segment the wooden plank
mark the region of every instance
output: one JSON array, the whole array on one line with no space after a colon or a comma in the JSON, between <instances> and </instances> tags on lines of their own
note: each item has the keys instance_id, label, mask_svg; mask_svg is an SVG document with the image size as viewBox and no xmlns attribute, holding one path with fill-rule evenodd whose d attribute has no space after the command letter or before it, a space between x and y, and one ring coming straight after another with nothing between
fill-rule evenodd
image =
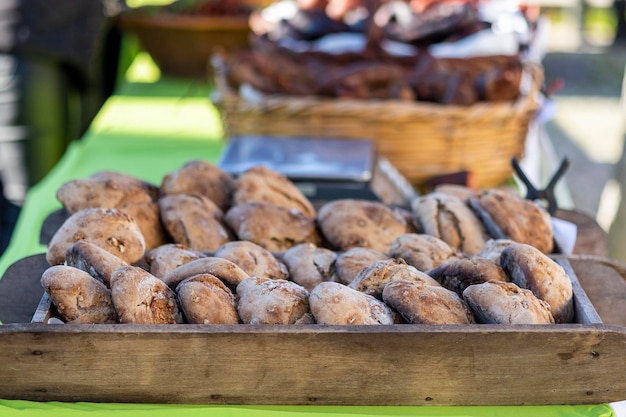
<instances>
[{"instance_id":1,"label":"wooden plank","mask_svg":"<svg viewBox=\"0 0 626 417\"><path fill-rule=\"evenodd\" d=\"M446 405L470 405L589 404L623 400L626 396L624 349L626 345L626 328L602 325L514 326L487 325L473 326L436 326L414 325L373 326L323 326L181 325L159 326L118 325L72 325L16 324L0 326L0 398L45 401L80 401L239 404Z\"/></svg>"}]
</instances>

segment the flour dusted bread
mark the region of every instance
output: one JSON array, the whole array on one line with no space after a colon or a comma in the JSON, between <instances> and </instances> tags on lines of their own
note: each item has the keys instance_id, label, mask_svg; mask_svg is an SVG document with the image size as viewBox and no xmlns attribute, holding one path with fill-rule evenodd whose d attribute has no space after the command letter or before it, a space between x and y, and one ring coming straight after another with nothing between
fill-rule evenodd
<instances>
[{"instance_id":1,"label":"flour dusted bread","mask_svg":"<svg viewBox=\"0 0 626 417\"><path fill-rule=\"evenodd\" d=\"M248 169L237 178L234 187L232 203L233 206L250 202L261 202L273 204L282 207L299 211L305 216L315 218L316 212L314 207L308 199L286 176L263 165L259 165Z\"/></svg>"},{"instance_id":2,"label":"flour dusted bread","mask_svg":"<svg viewBox=\"0 0 626 417\"><path fill-rule=\"evenodd\" d=\"M223 212L227 211L230 206L231 198L235 180L232 176L221 169L207 161L201 160L194 160L186 163L179 169L164 176L160 188L162 196L177 194L198 194L203 196L214 202Z\"/></svg>"},{"instance_id":3,"label":"flour dusted bread","mask_svg":"<svg viewBox=\"0 0 626 417\"><path fill-rule=\"evenodd\" d=\"M545 253L551 253L554 247L552 225L549 213L543 207L512 192L499 189L489 189L476 193L470 200L470 205L481 219L492 237L498 239L508 239L533 246Z\"/></svg>"},{"instance_id":4,"label":"flour dusted bread","mask_svg":"<svg viewBox=\"0 0 626 417\"><path fill-rule=\"evenodd\" d=\"M235 290L238 284L244 279L248 278L249 274L247 273L236 264L229 260L224 258L208 256L199 258L183 264L172 270L162 278L165 283L172 288L176 288L179 283L187 278L196 275L209 274L219 279L231 290Z\"/></svg>"},{"instance_id":5,"label":"flour dusted bread","mask_svg":"<svg viewBox=\"0 0 626 417\"><path fill-rule=\"evenodd\" d=\"M430 276L438 282L444 287L462 296L463 292L468 286L488 281L499 281L506 282L510 280L500 265L487 259L475 257L463 258L440 265L426 272Z\"/></svg>"},{"instance_id":6,"label":"flour dusted bread","mask_svg":"<svg viewBox=\"0 0 626 417\"><path fill-rule=\"evenodd\" d=\"M477 256L487 259L499 264L500 260L500 254L506 247L515 242L509 239L489 239L485 244Z\"/></svg>"},{"instance_id":7,"label":"flour dusted bread","mask_svg":"<svg viewBox=\"0 0 626 417\"><path fill-rule=\"evenodd\" d=\"M389 259L389 256L382 252L371 248L354 247L344 252L338 254L335 266L338 281L347 285L354 280L360 271L364 268L371 265L376 261Z\"/></svg>"},{"instance_id":8,"label":"flour dusted bread","mask_svg":"<svg viewBox=\"0 0 626 417\"><path fill-rule=\"evenodd\" d=\"M255 243L273 252L283 252L296 245L303 243L321 244L321 237L314 218L306 216L300 211L262 202L249 202L233 206L226 214L225 219L228 225L232 229L239 240L247 240Z\"/></svg>"},{"instance_id":9,"label":"flour dusted bread","mask_svg":"<svg viewBox=\"0 0 626 417\"><path fill-rule=\"evenodd\" d=\"M195 324L239 324L239 317L237 311L237 305L235 297L229 288L218 278L210 274L200 274L188 278L179 283L176 289L177 296L187 322Z\"/></svg>"},{"instance_id":10,"label":"flour dusted bread","mask_svg":"<svg viewBox=\"0 0 626 417\"><path fill-rule=\"evenodd\" d=\"M391 282L384 287L382 296L385 303L400 313L408 323L423 324L473 324L475 320L471 310L465 301L454 292L440 286L431 286L418 281L407 281L400 280Z\"/></svg>"},{"instance_id":11,"label":"flour dusted bread","mask_svg":"<svg viewBox=\"0 0 626 417\"><path fill-rule=\"evenodd\" d=\"M128 265L125 261L87 240L80 240L72 245L67 251L65 264L69 266L83 270L93 277L105 284L105 286L110 287L110 282L113 272L119 267Z\"/></svg>"},{"instance_id":12,"label":"flour dusted bread","mask_svg":"<svg viewBox=\"0 0 626 417\"><path fill-rule=\"evenodd\" d=\"M421 271L427 271L446 262L458 259L459 255L457 251L444 241L434 236L426 234L420 234L408 233L399 236L393 241L387 254L391 257L404 259L409 264Z\"/></svg>"},{"instance_id":13,"label":"flour dusted bread","mask_svg":"<svg viewBox=\"0 0 626 417\"><path fill-rule=\"evenodd\" d=\"M248 324L294 324L306 318L309 312L309 292L303 287L293 282L285 280L277 280L260 277L252 277L242 281L237 287L236 291L239 298L238 305L238 312L242 322Z\"/></svg>"},{"instance_id":14,"label":"flour dusted bread","mask_svg":"<svg viewBox=\"0 0 626 417\"><path fill-rule=\"evenodd\" d=\"M134 219L121 210L112 208L91 208L78 211L68 218L51 238L46 256L49 265L59 265L64 263L67 249L79 240L88 240L106 250L130 264L137 262L143 257L146 247L143 235Z\"/></svg>"},{"instance_id":15,"label":"flour dusted bread","mask_svg":"<svg viewBox=\"0 0 626 417\"><path fill-rule=\"evenodd\" d=\"M323 282L316 286L310 293L309 300L311 311L317 324L338 325L381 325L399 323L399 317L389 306L372 296L335 282Z\"/></svg>"},{"instance_id":16,"label":"flour dusted bread","mask_svg":"<svg viewBox=\"0 0 626 417\"><path fill-rule=\"evenodd\" d=\"M202 251L213 251L226 242L235 240L235 236L227 225L222 211L217 205L207 198L198 194L173 194L161 198L158 203L162 222L165 228L172 237L175 243L181 244L195 250Z\"/></svg>"},{"instance_id":17,"label":"flour dusted bread","mask_svg":"<svg viewBox=\"0 0 626 417\"><path fill-rule=\"evenodd\" d=\"M233 241L225 244L220 247L214 252L214 256L227 259L236 264L248 274L252 277L256 276L277 279L288 279L288 270L285 264L281 262L268 250L252 242L246 241Z\"/></svg>"},{"instance_id":18,"label":"flour dusted bread","mask_svg":"<svg viewBox=\"0 0 626 417\"><path fill-rule=\"evenodd\" d=\"M177 301L176 294L161 280L141 268L132 266L125 266L117 269L113 274L111 281L111 297L121 323L142 324L174 324L183 322L183 317Z\"/></svg>"},{"instance_id":19,"label":"flour dusted bread","mask_svg":"<svg viewBox=\"0 0 626 417\"><path fill-rule=\"evenodd\" d=\"M497 324L554 324L555 320L551 313L549 304L539 299L529 290L521 288L512 282L491 281L467 287L463 293L463 297L473 311L478 323Z\"/></svg>"},{"instance_id":20,"label":"flour dusted bread","mask_svg":"<svg viewBox=\"0 0 626 417\"><path fill-rule=\"evenodd\" d=\"M512 282L523 288L530 290L538 298L545 301L549 304L556 323L568 323L574 320L574 304L572 283L564 268L538 249L528 244L515 243L508 246L501 252L500 264Z\"/></svg>"},{"instance_id":21,"label":"flour dusted bread","mask_svg":"<svg viewBox=\"0 0 626 417\"><path fill-rule=\"evenodd\" d=\"M148 266L148 271L153 275L162 279L173 270L184 264L206 256L204 253L191 249L185 245L170 243L158 247L146 252L145 256L145 260Z\"/></svg>"},{"instance_id":22,"label":"flour dusted bread","mask_svg":"<svg viewBox=\"0 0 626 417\"><path fill-rule=\"evenodd\" d=\"M286 265L289 272L289 279L295 282L310 291L321 282L336 280L335 269L335 264L337 257L336 253L325 248L321 248L309 243L304 243L292 247L283 254L282 261Z\"/></svg>"},{"instance_id":23,"label":"flour dusted bread","mask_svg":"<svg viewBox=\"0 0 626 417\"><path fill-rule=\"evenodd\" d=\"M382 293L385 286L389 283L397 280L414 281L418 281L426 285L441 286L438 282L423 272L419 271L414 267L409 265L402 259L389 259L377 261L361 270L353 281L348 285L349 287L373 296L382 300Z\"/></svg>"},{"instance_id":24,"label":"flour dusted bread","mask_svg":"<svg viewBox=\"0 0 626 417\"><path fill-rule=\"evenodd\" d=\"M474 255L480 251L489 237L485 228L472 209L461 199L451 194L435 192L418 197L411 202L411 206L421 231L426 234L438 237L460 252L470 255Z\"/></svg>"},{"instance_id":25,"label":"flour dusted bread","mask_svg":"<svg viewBox=\"0 0 626 417\"><path fill-rule=\"evenodd\" d=\"M84 271L73 267L62 265L50 266L43 274L40 281L45 291L49 294L50 298L63 320L67 322L96 324L103 323L117 323L117 315L113 305L110 291L105 285Z\"/></svg>"},{"instance_id":26,"label":"flour dusted bread","mask_svg":"<svg viewBox=\"0 0 626 417\"><path fill-rule=\"evenodd\" d=\"M374 201L354 199L340 199L324 204L319 210L317 220L323 235L332 247L339 251L345 251L355 247L364 247L374 249L386 253L389 249L391 244L396 237L413 229L412 225L408 223L407 218L398 211L380 202Z\"/></svg>"}]
</instances>

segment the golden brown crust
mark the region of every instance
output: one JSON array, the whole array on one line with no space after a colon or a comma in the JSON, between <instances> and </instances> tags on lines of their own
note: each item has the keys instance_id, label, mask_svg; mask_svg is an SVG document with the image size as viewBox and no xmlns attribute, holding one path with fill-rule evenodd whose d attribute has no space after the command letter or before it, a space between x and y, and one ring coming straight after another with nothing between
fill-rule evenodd
<instances>
[{"instance_id":1,"label":"golden brown crust","mask_svg":"<svg viewBox=\"0 0 626 417\"><path fill-rule=\"evenodd\" d=\"M517 242L532 245L544 253L551 253L554 248L552 224L549 213L544 208L533 202L511 192L498 189L489 189L478 193L469 200L472 207L480 217L493 238L510 239Z\"/></svg>"},{"instance_id":2,"label":"golden brown crust","mask_svg":"<svg viewBox=\"0 0 626 417\"><path fill-rule=\"evenodd\" d=\"M119 267L129 265L125 261L87 240L80 240L71 246L66 253L66 265L80 269L86 272L93 277L105 284L105 286L110 287L110 280L113 273Z\"/></svg>"},{"instance_id":3,"label":"golden brown crust","mask_svg":"<svg viewBox=\"0 0 626 417\"><path fill-rule=\"evenodd\" d=\"M421 271L428 271L443 263L459 259L459 255L456 250L442 240L432 235L407 233L399 236L393 241L388 253L389 257L399 258L403 259L409 264Z\"/></svg>"},{"instance_id":4,"label":"golden brown crust","mask_svg":"<svg viewBox=\"0 0 626 417\"><path fill-rule=\"evenodd\" d=\"M173 270L184 264L206 256L201 252L193 250L183 245L170 243L171 244L164 244L145 253L145 260L148 266L150 274L162 279Z\"/></svg>"},{"instance_id":5,"label":"golden brown crust","mask_svg":"<svg viewBox=\"0 0 626 417\"><path fill-rule=\"evenodd\" d=\"M229 289L234 290L239 283L244 279L248 278L250 275L234 263L226 259L218 257L202 257L183 264L167 273L162 279L169 287L174 288L182 281L194 275L209 274L221 280Z\"/></svg>"},{"instance_id":6,"label":"golden brown crust","mask_svg":"<svg viewBox=\"0 0 626 417\"><path fill-rule=\"evenodd\" d=\"M137 262L143 257L145 250L145 240L135 220L123 211L113 208L91 208L78 211L68 218L51 238L46 256L49 265L59 265L64 263L67 249L79 240L88 240L106 250L130 264Z\"/></svg>"},{"instance_id":7,"label":"golden brown crust","mask_svg":"<svg viewBox=\"0 0 626 417\"><path fill-rule=\"evenodd\" d=\"M399 312L408 323L423 324L471 324L475 322L473 315L468 305L454 292L440 286L432 286L419 282L398 280L390 283L384 287L383 294L384 302Z\"/></svg>"},{"instance_id":8,"label":"golden brown crust","mask_svg":"<svg viewBox=\"0 0 626 417\"><path fill-rule=\"evenodd\" d=\"M412 229L404 216L400 215L397 211L382 203L374 201L353 199L341 199L324 204L319 210L317 220L323 235L332 247L339 251L346 251L354 247L362 247L371 248L386 253L389 249L394 239Z\"/></svg>"},{"instance_id":9,"label":"golden brown crust","mask_svg":"<svg viewBox=\"0 0 626 417\"><path fill-rule=\"evenodd\" d=\"M163 281L138 267L127 266L116 269L111 280L111 297L121 323L142 324L174 324L183 322L183 318L174 292Z\"/></svg>"},{"instance_id":10,"label":"golden brown crust","mask_svg":"<svg viewBox=\"0 0 626 417\"><path fill-rule=\"evenodd\" d=\"M321 244L321 238L315 219L304 215L299 211L278 206L270 203L256 202L249 202L234 206L226 213L225 220L239 240L247 240L255 243L272 252L283 252L296 245L303 243Z\"/></svg>"},{"instance_id":11,"label":"golden brown crust","mask_svg":"<svg viewBox=\"0 0 626 417\"><path fill-rule=\"evenodd\" d=\"M165 228L172 237L175 243L181 244L195 250L202 251L213 251L226 242L235 240L233 233L227 225L223 213L219 207L206 197L196 194L174 194L159 198L159 207L162 221Z\"/></svg>"},{"instance_id":12,"label":"golden brown crust","mask_svg":"<svg viewBox=\"0 0 626 417\"><path fill-rule=\"evenodd\" d=\"M549 304L556 323L566 323L573 322L574 316L574 304L572 283L564 268L535 247L525 244L515 243L510 245L502 251L500 262L502 267L512 282L523 288L528 289L538 298L545 301Z\"/></svg>"},{"instance_id":13,"label":"golden brown crust","mask_svg":"<svg viewBox=\"0 0 626 417\"><path fill-rule=\"evenodd\" d=\"M236 264L252 277L256 276L277 279L288 279L288 268L274 256L271 252L260 246L252 242L246 241L233 241L223 245L214 252L214 256L227 259Z\"/></svg>"},{"instance_id":14,"label":"golden brown crust","mask_svg":"<svg viewBox=\"0 0 626 417\"><path fill-rule=\"evenodd\" d=\"M67 322L82 323L117 323L117 315L113 305L110 292L103 283L97 280L84 271L70 266L58 265L49 268L42 274L41 283L63 320Z\"/></svg>"},{"instance_id":15,"label":"golden brown crust","mask_svg":"<svg viewBox=\"0 0 626 417\"><path fill-rule=\"evenodd\" d=\"M218 278L210 274L199 274L185 279L176 288L176 293L187 322L195 324L239 324L239 319L235 297L229 288Z\"/></svg>"},{"instance_id":16,"label":"golden brown crust","mask_svg":"<svg viewBox=\"0 0 626 417\"><path fill-rule=\"evenodd\" d=\"M530 291L519 287L511 282L491 281L470 286L464 291L463 297L470 306L478 322L490 324L554 324L554 319L550 311L550 306L545 302L539 299Z\"/></svg>"},{"instance_id":17,"label":"golden brown crust","mask_svg":"<svg viewBox=\"0 0 626 417\"><path fill-rule=\"evenodd\" d=\"M226 211L230 206L233 188L235 181L233 177L218 167L207 161L199 160L194 160L186 163L179 169L164 176L160 188L162 196L177 194L199 194L213 201L222 211Z\"/></svg>"},{"instance_id":18,"label":"golden brown crust","mask_svg":"<svg viewBox=\"0 0 626 417\"><path fill-rule=\"evenodd\" d=\"M287 267L289 272L289 279L295 282L310 291L321 282L336 280L335 271L335 264L337 257L336 253L327 249L318 247L310 243L304 243L292 247L283 254L282 260Z\"/></svg>"},{"instance_id":19,"label":"golden brown crust","mask_svg":"<svg viewBox=\"0 0 626 417\"><path fill-rule=\"evenodd\" d=\"M304 194L285 176L263 165L260 165L249 169L236 179L234 188L232 206L250 202L261 202L270 203L278 206L296 210L308 217L315 218L316 212L312 204Z\"/></svg>"},{"instance_id":20,"label":"golden brown crust","mask_svg":"<svg viewBox=\"0 0 626 417\"><path fill-rule=\"evenodd\" d=\"M338 281L344 284L348 285L351 281L355 279L359 272L364 268L379 260L389 259L389 256L382 252L371 248L354 247L344 252L338 254L335 265Z\"/></svg>"}]
</instances>

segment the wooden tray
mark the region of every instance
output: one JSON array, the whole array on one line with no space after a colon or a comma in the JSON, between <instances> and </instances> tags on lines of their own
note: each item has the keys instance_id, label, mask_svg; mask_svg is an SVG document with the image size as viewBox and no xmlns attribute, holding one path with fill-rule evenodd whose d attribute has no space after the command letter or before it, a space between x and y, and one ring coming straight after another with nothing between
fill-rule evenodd
<instances>
[{"instance_id":1,"label":"wooden tray","mask_svg":"<svg viewBox=\"0 0 626 417\"><path fill-rule=\"evenodd\" d=\"M423 325L347 326L303 325L296 326L244 325L55 325L39 323L0 325L0 362L7 365L0 368L0 398L45 401L140 402L226 404L403 405L506 405L591 404L623 400L626 396L624 349L626 345L626 328L603 324L565 258L559 258L558 262L566 268L575 287L576 323L557 325L475 325L435 326ZM33 320L45 322L53 312L45 295Z\"/></svg>"}]
</instances>

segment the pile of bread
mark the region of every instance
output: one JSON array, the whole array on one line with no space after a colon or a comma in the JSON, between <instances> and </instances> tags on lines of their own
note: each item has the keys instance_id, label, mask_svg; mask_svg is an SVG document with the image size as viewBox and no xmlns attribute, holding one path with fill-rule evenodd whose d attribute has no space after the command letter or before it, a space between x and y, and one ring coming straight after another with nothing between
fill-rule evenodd
<instances>
[{"instance_id":1,"label":"pile of bread","mask_svg":"<svg viewBox=\"0 0 626 417\"><path fill-rule=\"evenodd\" d=\"M423 324L549 324L574 321L572 284L564 269L547 255L554 250L550 216L544 208L509 191L494 189L478 191L448 186L417 198L404 208L368 200L340 199L314 206L289 178L264 166L255 166L235 178L209 162L194 160L165 176L159 186L117 172L99 172L87 178L71 180L60 187L56 196L70 215L53 236L46 251L49 266L40 279L63 322L79 323L308 324L353 325L416 323Z\"/></svg>"}]
</instances>

